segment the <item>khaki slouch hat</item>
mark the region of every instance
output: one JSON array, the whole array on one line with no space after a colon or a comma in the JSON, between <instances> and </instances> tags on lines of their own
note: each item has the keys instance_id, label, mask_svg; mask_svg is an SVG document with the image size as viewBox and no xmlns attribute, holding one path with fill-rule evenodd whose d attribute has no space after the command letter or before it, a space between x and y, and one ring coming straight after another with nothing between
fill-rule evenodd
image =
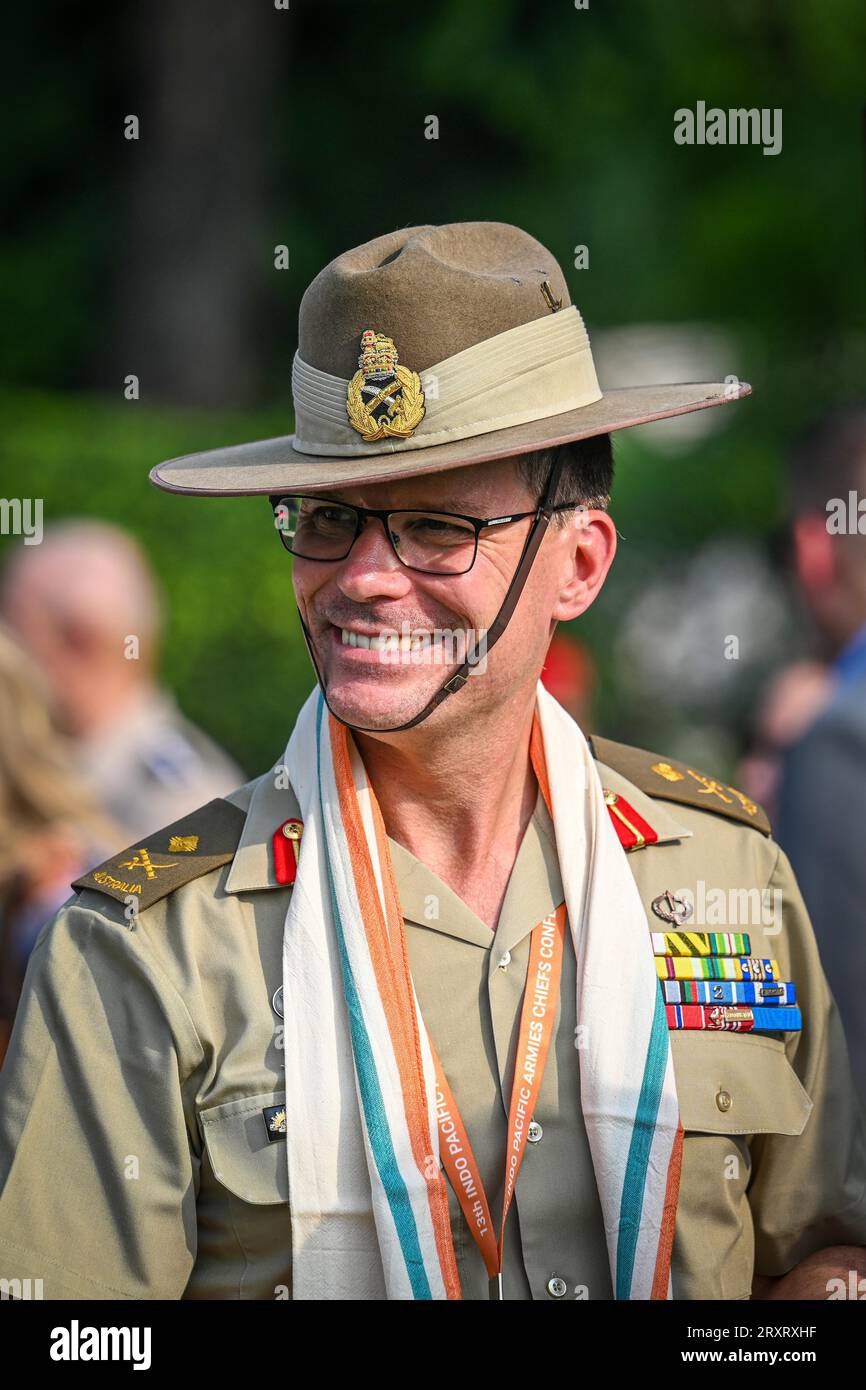
<instances>
[{"instance_id":1,"label":"khaki slouch hat","mask_svg":"<svg viewBox=\"0 0 866 1390\"><path fill-rule=\"evenodd\" d=\"M149 477L167 491L206 495L268 494L413 476L533 451L725 403L750 394L751 386L741 381L638 386L602 391L597 379L588 334L557 261L541 243L516 226L495 222L470 222L402 228L346 252L329 263L310 284L302 299L292 381L296 426L293 434L186 455L156 465Z\"/></svg>"}]
</instances>

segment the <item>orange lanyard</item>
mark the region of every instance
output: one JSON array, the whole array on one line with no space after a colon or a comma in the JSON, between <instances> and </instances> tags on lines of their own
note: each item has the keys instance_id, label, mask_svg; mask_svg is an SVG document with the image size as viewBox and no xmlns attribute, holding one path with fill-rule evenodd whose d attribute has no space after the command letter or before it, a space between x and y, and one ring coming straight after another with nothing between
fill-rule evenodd
<instances>
[{"instance_id":1,"label":"orange lanyard","mask_svg":"<svg viewBox=\"0 0 866 1390\"><path fill-rule=\"evenodd\" d=\"M470 1230L482 1254L491 1284L496 1280L496 1293L490 1297L502 1298L502 1261L506 1220L525 1151L526 1133L539 1093L554 1028L559 991L567 906L564 902L533 929L522 1010L509 1114L501 1229L498 1243L495 1237L488 1202L476 1160L458 1108L431 1039L436 1078L436 1104L441 1158Z\"/></svg>"}]
</instances>

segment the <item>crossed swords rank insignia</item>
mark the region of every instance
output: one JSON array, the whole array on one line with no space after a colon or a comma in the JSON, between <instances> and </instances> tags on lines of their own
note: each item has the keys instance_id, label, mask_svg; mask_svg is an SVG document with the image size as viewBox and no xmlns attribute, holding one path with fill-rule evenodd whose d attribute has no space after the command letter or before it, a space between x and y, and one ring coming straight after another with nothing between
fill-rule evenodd
<instances>
[{"instance_id":1,"label":"crossed swords rank insignia","mask_svg":"<svg viewBox=\"0 0 866 1390\"><path fill-rule=\"evenodd\" d=\"M168 863L152 862L149 851L141 846L136 852L131 859L121 861L117 867L125 869L144 869L146 879L151 880L155 879L159 870L178 867L176 863Z\"/></svg>"},{"instance_id":2,"label":"crossed swords rank insignia","mask_svg":"<svg viewBox=\"0 0 866 1390\"><path fill-rule=\"evenodd\" d=\"M361 350L358 360L359 369L348 383L346 409L350 424L366 442L374 442L386 437L409 438L425 415L425 400L419 375L399 362L397 350L391 338L367 328L361 336Z\"/></svg>"}]
</instances>

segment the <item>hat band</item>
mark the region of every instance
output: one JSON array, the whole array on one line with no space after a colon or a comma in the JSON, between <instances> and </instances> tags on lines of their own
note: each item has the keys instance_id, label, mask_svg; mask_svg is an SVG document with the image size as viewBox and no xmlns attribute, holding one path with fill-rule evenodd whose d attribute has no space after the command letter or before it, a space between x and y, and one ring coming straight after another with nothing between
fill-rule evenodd
<instances>
[{"instance_id":1,"label":"hat band","mask_svg":"<svg viewBox=\"0 0 866 1390\"><path fill-rule=\"evenodd\" d=\"M573 305L554 314L523 324L469 347L420 373L426 414L409 439L387 438L367 444L349 423L346 408L349 381L311 366L296 353L293 363L292 386L296 418L294 446L300 452L330 456L357 456L398 453L468 438L552 416L594 403L602 398L587 334L580 312Z\"/></svg>"}]
</instances>

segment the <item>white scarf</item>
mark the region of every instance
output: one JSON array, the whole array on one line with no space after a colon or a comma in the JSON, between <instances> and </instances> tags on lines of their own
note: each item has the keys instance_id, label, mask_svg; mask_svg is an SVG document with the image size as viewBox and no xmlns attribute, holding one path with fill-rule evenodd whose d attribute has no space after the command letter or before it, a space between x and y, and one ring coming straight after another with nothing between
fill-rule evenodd
<instances>
[{"instance_id":1,"label":"white scarf","mask_svg":"<svg viewBox=\"0 0 866 1390\"><path fill-rule=\"evenodd\" d=\"M432 1053L409 971L402 917L381 812L350 731L329 714L317 686L299 714L284 759L304 823L297 874L285 923L283 961L287 1149L295 1299L440 1299L461 1297L451 1238L445 1177L440 1170ZM669 1038L646 918L627 860L609 818L595 764L581 729L538 681L533 745L542 751L576 968L581 1102L602 1210L614 1294L617 1299L668 1298L682 1139Z\"/></svg>"}]
</instances>

